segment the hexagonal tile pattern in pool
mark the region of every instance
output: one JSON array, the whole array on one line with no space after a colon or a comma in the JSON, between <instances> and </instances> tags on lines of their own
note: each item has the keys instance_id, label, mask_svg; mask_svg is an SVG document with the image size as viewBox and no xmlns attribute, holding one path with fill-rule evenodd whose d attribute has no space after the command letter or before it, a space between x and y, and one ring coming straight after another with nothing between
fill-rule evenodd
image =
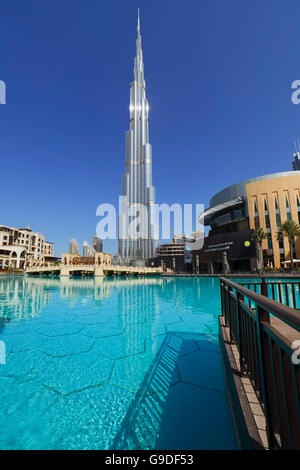
<instances>
[{"instance_id":1,"label":"hexagonal tile pattern in pool","mask_svg":"<svg viewBox=\"0 0 300 470\"><path fill-rule=\"evenodd\" d=\"M204 332L211 332L210 324L213 318L213 316L209 314L205 314L201 315L190 315L182 316L182 323L170 324L166 326L168 331L191 332L193 331L198 333L199 331ZM217 330L217 327L214 320L214 326Z\"/></svg>"},{"instance_id":2,"label":"hexagonal tile pattern in pool","mask_svg":"<svg viewBox=\"0 0 300 470\"><path fill-rule=\"evenodd\" d=\"M96 339L105 337L109 336L113 336L122 334L124 327L122 326L118 326L110 322L108 322L108 323L96 325L86 325L82 331L81 333L85 335Z\"/></svg>"},{"instance_id":3,"label":"hexagonal tile pattern in pool","mask_svg":"<svg viewBox=\"0 0 300 470\"><path fill-rule=\"evenodd\" d=\"M99 355L106 356L112 359L116 359L120 358L134 355L145 351L145 341L142 339L125 335L117 335L119 336L106 337L96 340L96 341L92 349L92 352Z\"/></svg>"},{"instance_id":4,"label":"hexagonal tile pattern in pool","mask_svg":"<svg viewBox=\"0 0 300 470\"><path fill-rule=\"evenodd\" d=\"M67 325L63 323L59 323L57 324L53 324L42 327L39 331L40 334L50 337L62 336L67 335L78 333L83 329L83 325L80 325L76 323L68 324Z\"/></svg>"},{"instance_id":5,"label":"hexagonal tile pattern in pool","mask_svg":"<svg viewBox=\"0 0 300 470\"><path fill-rule=\"evenodd\" d=\"M27 381L33 378L39 378L43 373L49 364L48 357L36 350L29 350L25 351L15 352L8 354L6 360L6 364L2 364L0 370L1 377L7 377L11 378L14 382L18 382Z\"/></svg>"},{"instance_id":6,"label":"hexagonal tile pattern in pool","mask_svg":"<svg viewBox=\"0 0 300 470\"><path fill-rule=\"evenodd\" d=\"M11 394L11 389L7 384L1 391L1 402L6 404L2 407L0 415L0 428L6 432L0 432L0 447L2 450L9 449L17 450L38 449L42 449L45 441L48 443L48 448L52 448L48 416L51 409L56 409L59 402L59 397L56 393L41 386L40 382L33 380L13 384L14 395ZM59 433L59 427L56 419L57 430L53 424L52 431L53 435Z\"/></svg>"},{"instance_id":7,"label":"hexagonal tile pattern in pool","mask_svg":"<svg viewBox=\"0 0 300 470\"><path fill-rule=\"evenodd\" d=\"M182 382L184 382L224 392L225 390L225 384L223 374L223 364L221 354L213 351L200 350L184 356L178 359L178 367Z\"/></svg>"},{"instance_id":8,"label":"hexagonal tile pattern in pool","mask_svg":"<svg viewBox=\"0 0 300 470\"><path fill-rule=\"evenodd\" d=\"M46 413L46 418L48 423L48 427L52 432L52 437L50 433L41 444L43 448L47 448L69 450L77 450L79 447L84 450L93 449L115 449L115 443L118 439L118 435L127 412L135 396L127 391L114 386L110 384L105 384L98 387L85 389L81 392L62 397L57 402L56 407L51 407ZM57 431L57 416L63 416L63 420L60 420L59 428Z\"/></svg>"},{"instance_id":9,"label":"hexagonal tile pattern in pool","mask_svg":"<svg viewBox=\"0 0 300 470\"><path fill-rule=\"evenodd\" d=\"M0 384L1 402L0 425L4 431L0 434L0 449L120 449L203 448L236 448L225 388L218 342L219 283L212 279L156 278L135 278L114 280L27 278L20 280L0 277L0 317L14 319L0 324L0 339L5 341L7 350L6 365L0 365ZM19 283L18 301L15 305L9 297Z\"/></svg>"},{"instance_id":10,"label":"hexagonal tile pattern in pool","mask_svg":"<svg viewBox=\"0 0 300 470\"><path fill-rule=\"evenodd\" d=\"M62 315L54 314L56 315L48 315L41 319L41 323L45 325L50 325L60 323L62 320ZM69 314L65 317L63 317L64 323L66 324L70 323L69 324L73 323L76 319L76 316L74 315Z\"/></svg>"},{"instance_id":11,"label":"hexagonal tile pattern in pool","mask_svg":"<svg viewBox=\"0 0 300 470\"><path fill-rule=\"evenodd\" d=\"M94 339L89 337L78 334L59 336L47 339L40 347L39 350L51 356L56 357L64 356L89 351L92 347L95 341Z\"/></svg>"},{"instance_id":12,"label":"hexagonal tile pattern in pool","mask_svg":"<svg viewBox=\"0 0 300 470\"><path fill-rule=\"evenodd\" d=\"M42 324L40 324L37 319L37 321L22 322L22 323L18 322L6 323L4 322L0 331L1 336L6 337L10 336L11 335L15 336L19 334L23 335L24 334L29 333L33 334L41 328Z\"/></svg>"},{"instance_id":13,"label":"hexagonal tile pattern in pool","mask_svg":"<svg viewBox=\"0 0 300 470\"><path fill-rule=\"evenodd\" d=\"M198 348L201 350L211 351L216 352L220 352L220 348L218 340L216 337L207 336L204 338L198 339L195 339L195 343L196 343Z\"/></svg>"},{"instance_id":14,"label":"hexagonal tile pattern in pool","mask_svg":"<svg viewBox=\"0 0 300 470\"><path fill-rule=\"evenodd\" d=\"M111 318L109 317L98 314L94 314L92 315L88 315L80 316L76 317L76 323L84 326L85 325L94 325L101 324L109 322Z\"/></svg>"},{"instance_id":15,"label":"hexagonal tile pattern in pool","mask_svg":"<svg viewBox=\"0 0 300 470\"><path fill-rule=\"evenodd\" d=\"M148 353L144 353L116 360L111 378L111 383L120 387L124 388L132 393L136 393L141 385L150 366L151 366L154 356L152 353Z\"/></svg>"},{"instance_id":16,"label":"hexagonal tile pattern in pool","mask_svg":"<svg viewBox=\"0 0 300 470\"><path fill-rule=\"evenodd\" d=\"M25 332L20 339L19 335L10 335L5 341L7 353L12 352L16 352L32 350L37 349L45 343L46 339L44 336L38 334Z\"/></svg>"},{"instance_id":17,"label":"hexagonal tile pattern in pool","mask_svg":"<svg viewBox=\"0 0 300 470\"><path fill-rule=\"evenodd\" d=\"M101 384L109 379L113 365L113 361L109 359L92 354L79 353L71 356L59 357L52 360L47 369L47 373L42 380L44 385L60 394L65 395L83 390L90 387L94 387Z\"/></svg>"},{"instance_id":18,"label":"hexagonal tile pattern in pool","mask_svg":"<svg viewBox=\"0 0 300 470\"><path fill-rule=\"evenodd\" d=\"M145 338L152 337L164 334L166 333L166 324L160 320L160 322L153 322L155 321L150 322L148 321L144 324L133 325L129 325L124 329L124 333L125 335L129 335L131 337L137 335L141 338Z\"/></svg>"}]
</instances>

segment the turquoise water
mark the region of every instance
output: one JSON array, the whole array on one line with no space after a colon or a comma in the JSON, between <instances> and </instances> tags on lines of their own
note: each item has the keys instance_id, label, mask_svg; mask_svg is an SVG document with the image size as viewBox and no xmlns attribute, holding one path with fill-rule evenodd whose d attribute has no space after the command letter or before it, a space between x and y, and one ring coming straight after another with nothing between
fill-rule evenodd
<instances>
[{"instance_id":1,"label":"turquoise water","mask_svg":"<svg viewBox=\"0 0 300 470\"><path fill-rule=\"evenodd\" d=\"M0 392L1 396L0 419L0 449L235 449L237 444L226 393L224 372L218 341L217 317L220 312L218 279L209 278L87 279L69 279L8 277L0 276L0 338L6 345L6 364L0 364Z\"/></svg>"}]
</instances>

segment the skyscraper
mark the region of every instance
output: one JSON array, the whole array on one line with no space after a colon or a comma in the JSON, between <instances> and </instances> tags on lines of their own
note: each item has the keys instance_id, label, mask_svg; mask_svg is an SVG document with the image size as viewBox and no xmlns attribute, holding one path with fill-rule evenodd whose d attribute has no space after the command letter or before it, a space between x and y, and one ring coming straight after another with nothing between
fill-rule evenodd
<instances>
[{"instance_id":1,"label":"skyscraper","mask_svg":"<svg viewBox=\"0 0 300 470\"><path fill-rule=\"evenodd\" d=\"M95 252L94 248L93 248L89 245L87 241L84 241L83 244L83 257L87 258L89 257L93 257L95 256Z\"/></svg>"},{"instance_id":2,"label":"skyscraper","mask_svg":"<svg viewBox=\"0 0 300 470\"><path fill-rule=\"evenodd\" d=\"M74 239L70 239L69 246L69 253L71 254L78 255L79 253L79 247L78 242Z\"/></svg>"},{"instance_id":3,"label":"skyscraper","mask_svg":"<svg viewBox=\"0 0 300 470\"><path fill-rule=\"evenodd\" d=\"M145 259L154 256L157 243L157 230L155 204L155 189L152 183L152 148L149 142L149 127L148 122L149 106L146 98L144 74L143 54L142 49L140 29L140 18L138 13L136 49L136 56L134 62L134 80L130 86L130 128L126 134L126 154L125 173L122 178L122 194L123 198L122 207L122 213L119 217L119 254L121 258L140 259ZM144 213L142 233L140 237L133 236L129 227L132 222L128 213L128 209L131 211L137 204L141 204L148 211Z\"/></svg>"},{"instance_id":4,"label":"skyscraper","mask_svg":"<svg viewBox=\"0 0 300 470\"><path fill-rule=\"evenodd\" d=\"M97 252L102 252L103 250L103 243L101 239L99 237L95 236L93 238L93 247L96 253Z\"/></svg>"}]
</instances>

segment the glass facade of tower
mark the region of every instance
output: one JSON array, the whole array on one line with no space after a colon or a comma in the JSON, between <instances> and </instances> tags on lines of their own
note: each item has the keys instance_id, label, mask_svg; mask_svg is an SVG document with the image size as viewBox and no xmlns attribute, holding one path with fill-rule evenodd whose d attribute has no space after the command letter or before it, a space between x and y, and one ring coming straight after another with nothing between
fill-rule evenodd
<instances>
[{"instance_id":1,"label":"glass facade of tower","mask_svg":"<svg viewBox=\"0 0 300 470\"><path fill-rule=\"evenodd\" d=\"M149 142L149 126L148 122L149 106L146 98L143 56L140 29L140 21L138 17L137 37L136 44L136 56L134 62L134 80L130 86L130 128L126 134L126 169L122 179L122 213L119 217L119 245L118 250L121 258L138 259L146 259L154 256L158 238L157 231L155 203L155 189L152 183L152 148ZM142 221L144 226L140 236L132 236L129 226L132 221L128 214L132 209L142 204L146 210L144 214L146 214ZM138 212L134 213L138 216Z\"/></svg>"}]
</instances>

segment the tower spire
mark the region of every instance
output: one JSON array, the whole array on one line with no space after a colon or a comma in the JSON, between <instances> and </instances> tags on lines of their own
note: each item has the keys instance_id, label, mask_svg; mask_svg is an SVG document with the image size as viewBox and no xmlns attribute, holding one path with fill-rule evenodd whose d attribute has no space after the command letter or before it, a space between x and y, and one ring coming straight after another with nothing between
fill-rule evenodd
<instances>
[{"instance_id":1,"label":"tower spire","mask_svg":"<svg viewBox=\"0 0 300 470\"><path fill-rule=\"evenodd\" d=\"M140 34L140 11L138 7L138 14L137 27L137 31L139 37Z\"/></svg>"}]
</instances>

